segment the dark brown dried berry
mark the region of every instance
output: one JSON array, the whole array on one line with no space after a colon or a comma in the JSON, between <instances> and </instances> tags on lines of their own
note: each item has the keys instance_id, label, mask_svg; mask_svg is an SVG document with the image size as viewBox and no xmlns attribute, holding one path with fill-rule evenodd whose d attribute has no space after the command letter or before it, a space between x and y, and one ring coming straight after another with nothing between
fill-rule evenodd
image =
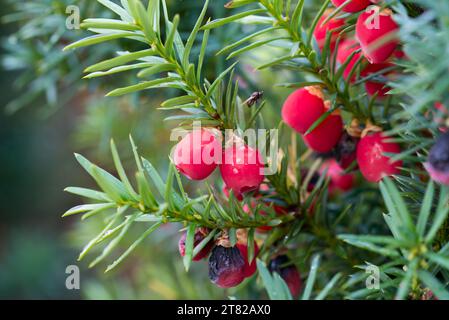
<instances>
[{"instance_id":1,"label":"dark brown dried berry","mask_svg":"<svg viewBox=\"0 0 449 320\"><path fill-rule=\"evenodd\" d=\"M209 277L211 281L219 287L226 288L235 287L243 281L245 277L244 268L245 270L245 261L237 247L229 247L229 248L218 245L213 248L211 256L209 258Z\"/></svg>"}]
</instances>

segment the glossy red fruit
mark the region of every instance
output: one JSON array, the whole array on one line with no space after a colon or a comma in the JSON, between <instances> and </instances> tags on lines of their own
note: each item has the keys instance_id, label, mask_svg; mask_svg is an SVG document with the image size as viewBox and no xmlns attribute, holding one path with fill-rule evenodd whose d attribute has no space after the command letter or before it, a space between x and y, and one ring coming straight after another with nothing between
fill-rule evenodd
<instances>
[{"instance_id":1,"label":"glossy red fruit","mask_svg":"<svg viewBox=\"0 0 449 320\"><path fill-rule=\"evenodd\" d=\"M321 153L325 153L331 151L338 143L343 132L343 122L340 114L331 114L314 129L308 134L303 136L304 141L307 146L311 149L317 152Z\"/></svg>"},{"instance_id":2,"label":"glossy red fruit","mask_svg":"<svg viewBox=\"0 0 449 320\"><path fill-rule=\"evenodd\" d=\"M445 185L449 185L449 132L446 132L438 137L438 138L433 146L430 150L428 160L424 165L430 176L433 180L441 184Z\"/></svg>"},{"instance_id":3,"label":"glossy red fruit","mask_svg":"<svg viewBox=\"0 0 449 320\"><path fill-rule=\"evenodd\" d=\"M334 159L330 159L323 164L321 168L321 173L326 172L326 176L330 177L330 183L329 187L330 193L336 189L343 191L348 191L352 189L354 185L355 179L354 174L350 173L344 173L344 171L338 164Z\"/></svg>"},{"instance_id":4,"label":"glossy red fruit","mask_svg":"<svg viewBox=\"0 0 449 320\"><path fill-rule=\"evenodd\" d=\"M359 143L357 149L357 161L360 170L365 179L371 182L379 182L384 177L393 175L399 173L399 167L402 166L402 161L391 162L389 157L385 156L384 153L401 153L400 147L398 144L391 142L387 142L388 138L379 132L369 134L362 138Z\"/></svg>"},{"instance_id":5,"label":"glossy red fruit","mask_svg":"<svg viewBox=\"0 0 449 320\"><path fill-rule=\"evenodd\" d=\"M380 11L378 14L376 9L372 11L362 13L358 18L356 25L356 38L358 39L364 55L369 62L373 64L383 63L393 54L399 42L394 35L398 31L398 26L392 18L392 13L388 10Z\"/></svg>"},{"instance_id":6,"label":"glossy red fruit","mask_svg":"<svg viewBox=\"0 0 449 320\"><path fill-rule=\"evenodd\" d=\"M338 47L337 54L337 60L340 65L345 64L347 60L353 53L361 48L357 41L353 39L347 39L340 43ZM356 63L362 55L361 51L354 54L345 68L343 74L344 79L348 78L354 68ZM355 81L356 73L355 70L351 78L351 82Z\"/></svg>"},{"instance_id":7,"label":"glossy red fruit","mask_svg":"<svg viewBox=\"0 0 449 320\"><path fill-rule=\"evenodd\" d=\"M384 78L384 80L380 81L376 79L371 79L365 82L365 88L367 92L370 96L377 94L377 98L384 98L391 88L385 84L386 77L392 72L389 72L385 72L375 77L378 78ZM372 74L376 74L381 71L388 68L394 66L390 63L386 62L386 63L375 64L371 64L366 67L361 73L361 77L367 77Z\"/></svg>"},{"instance_id":8,"label":"glossy red fruit","mask_svg":"<svg viewBox=\"0 0 449 320\"><path fill-rule=\"evenodd\" d=\"M298 269L293 265L291 263L289 259L286 255L280 255L270 261L268 266L271 273L275 272L279 274L283 279L286 283L289 288L293 298L298 298L301 292L302 288L302 283L300 275Z\"/></svg>"},{"instance_id":9,"label":"glossy red fruit","mask_svg":"<svg viewBox=\"0 0 449 320\"><path fill-rule=\"evenodd\" d=\"M241 283L245 278L245 260L237 247L229 247L229 248L218 245L213 248L213 249L209 259L209 278L213 283L222 288L227 288L234 287Z\"/></svg>"},{"instance_id":10,"label":"glossy red fruit","mask_svg":"<svg viewBox=\"0 0 449 320\"><path fill-rule=\"evenodd\" d=\"M342 9L342 11L347 12L353 13L354 12L358 12L365 9L366 8L371 4L371 1L367 0L352 0L351 2ZM347 1L345 0L332 0L333 5L337 7L338 7Z\"/></svg>"},{"instance_id":11,"label":"glossy red fruit","mask_svg":"<svg viewBox=\"0 0 449 320\"><path fill-rule=\"evenodd\" d=\"M219 131L214 129L204 129L195 129L184 137L176 146L173 157L174 163L179 172L181 173L191 180L202 180L208 177L215 169L220 161L222 151L221 144L221 137Z\"/></svg>"},{"instance_id":12,"label":"glossy red fruit","mask_svg":"<svg viewBox=\"0 0 449 320\"><path fill-rule=\"evenodd\" d=\"M243 193L257 190L264 179L262 157L259 151L248 146L242 144L240 145L234 145L225 149L223 156L223 162L220 166L220 171L227 188L232 190L237 197Z\"/></svg>"},{"instance_id":13,"label":"glossy red fruit","mask_svg":"<svg viewBox=\"0 0 449 320\"><path fill-rule=\"evenodd\" d=\"M314 36L321 51L324 47L326 42L326 38L328 33L332 33L331 37L330 48L333 52L338 37L338 33L345 24L344 19L331 18L329 21L324 24L323 23L328 17L331 10L329 8L323 15L319 20L317 25L314 31Z\"/></svg>"},{"instance_id":14,"label":"glossy red fruit","mask_svg":"<svg viewBox=\"0 0 449 320\"><path fill-rule=\"evenodd\" d=\"M248 257L248 252L247 243L243 243L237 242L236 246L239 250L245 262L244 271L243 271L245 278L250 277L256 272L257 268L256 262L256 258L259 252L259 248L256 242L254 242L254 255L253 260L249 264Z\"/></svg>"},{"instance_id":15,"label":"glossy red fruit","mask_svg":"<svg viewBox=\"0 0 449 320\"><path fill-rule=\"evenodd\" d=\"M288 97L284 103L282 110L282 118L285 123L299 133L304 134L316 120L318 120L322 114L326 111L324 100L324 96L320 88L316 87L305 87L295 91L291 94Z\"/></svg>"},{"instance_id":16,"label":"glossy red fruit","mask_svg":"<svg viewBox=\"0 0 449 320\"><path fill-rule=\"evenodd\" d=\"M210 241L196 256L191 259L194 261L198 261L202 259L207 257L212 249L213 245L213 241ZM185 251L186 233L183 233L179 241L178 246L179 252L182 257L186 256L185 255ZM199 230L195 232L194 239L194 247L196 247L207 235L204 234Z\"/></svg>"}]
</instances>

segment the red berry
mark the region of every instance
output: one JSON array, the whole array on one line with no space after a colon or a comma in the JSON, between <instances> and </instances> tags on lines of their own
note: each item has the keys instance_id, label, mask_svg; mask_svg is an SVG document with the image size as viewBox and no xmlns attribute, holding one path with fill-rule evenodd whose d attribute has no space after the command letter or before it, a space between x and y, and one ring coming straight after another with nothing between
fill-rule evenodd
<instances>
[{"instance_id":1,"label":"red berry","mask_svg":"<svg viewBox=\"0 0 449 320\"><path fill-rule=\"evenodd\" d=\"M316 87L304 87L290 94L284 103L282 110L282 118L284 122L299 133L304 134L310 127L326 110L324 102L324 96L320 88Z\"/></svg>"},{"instance_id":2,"label":"red berry","mask_svg":"<svg viewBox=\"0 0 449 320\"><path fill-rule=\"evenodd\" d=\"M263 171L264 167L261 154L258 150L242 144L243 145L234 145L225 149L223 157L223 162L220 166L220 171L227 188L231 189L237 197L246 192L257 190L264 179Z\"/></svg>"},{"instance_id":3,"label":"red berry","mask_svg":"<svg viewBox=\"0 0 449 320\"><path fill-rule=\"evenodd\" d=\"M303 137L306 144L309 148L317 152L321 153L325 153L330 151L336 146L339 141L343 131L343 122L341 116L338 114L331 114L314 129L308 134Z\"/></svg>"},{"instance_id":4,"label":"red berry","mask_svg":"<svg viewBox=\"0 0 449 320\"><path fill-rule=\"evenodd\" d=\"M392 13L388 10L380 11L375 10L362 13L358 18L356 25L356 38L358 39L364 55L371 64L385 62L394 52L399 42L394 36L394 33L398 30L398 26L392 18ZM386 44L382 42L386 40Z\"/></svg>"},{"instance_id":5,"label":"red berry","mask_svg":"<svg viewBox=\"0 0 449 320\"><path fill-rule=\"evenodd\" d=\"M256 262L256 258L259 252L259 248L256 242L254 240L254 255L253 260L249 264L248 257L248 252L247 243L243 243L237 242L236 246L239 250L245 262L244 271L243 271L245 278L250 277L256 272L257 268Z\"/></svg>"},{"instance_id":6,"label":"red berry","mask_svg":"<svg viewBox=\"0 0 449 320\"><path fill-rule=\"evenodd\" d=\"M282 111L282 118L288 125L298 132L303 134L329 109L324 100L324 96L320 87L311 86L297 90L288 97L284 104ZM313 150L319 152L328 152L333 148L340 138L343 126L342 120L340 114L331 114L314 129L308 134L304 138L305 143Z\"/></svg>"},{"instance_id":7,"label":"red berry","mask_svg":"<svg viewBox=\"0 0 449 320\"><path fill-rule=\"evenodd\" d=\"M228 187L224 186L223 186L222 190L224 195L228 198L230 197L230 189ZM243 196L240 194L234 194L235 198L240 201L244 200L243 199Z\"/></svg>"},{"instance_id":8,"label":"red berry","mask_svg":"<svg viewBox=\"0 0 449 320\"><path fill-rule=\"evenodd\" d=\"M377 94L377 97L382 98L386 96L386 94L390 91L390 87L387 86L385 82L379 82L378 80L370 79L365 82L365 88L368 94L372 96ZM361 77L367 77L372 74L377 73L385 69L393 66L392 64L387 62L388 63L372 64L368 65L361 73ZM392 71L378 75L377 77L385 77L389 75Z\"/></svg>"},{"instance_id":9,"label":"red berry","mask_svg":"<svg viewBox=\"0 0 449 320\"><path fill-rule=\"evenodd\" d=\"M229 247L229 248L218 245L213 248L210 258L209 256L209 277L211 281L219 287L226 288L234 287L241 283L245 278L245 260L237 247Z\"/></svg>"},{"instance_id":10,"label":"red berry","mask_svg":"<svg viewBox=\"0 0 449 320\"><path fill-rule=\"evenodd\" d=\"M331 159L326 161L321 168L321 172L326 171L326 175L331 179L329 187L331 193L334 189L338 189L342 191L347 191L353 188L355 178L354 174L348 173L350 174L345 174L343 169L339 166L335 159Z\"/></svg>"},{"instance_id":11,"label":"red berry","mask_svg":"<svg viewBox=\"0 0 449 320\"><path fill-rule=\"evenodd\" d=\"M281 255L270 261L269 265L269 269L272 273L275 272L279 274L283 279L286 283L289 288L293 298L298 298L302 288L302 283L299 272L296 267L292 264L288 265L290 262L289 258L285 255Z\"/></svg>"},{"instance_id":12,"label":"red berry","mask_svg":"<svg viewBox=\"0 0 449 320\"><path fill-rule=\"evenodd\" d=\"M430 150L428 160L424 165L433 180L441 184L445 185L449 185L449 131L439 136L432 148Z\"/></svg>"},{"instance_id":13,"label":"red berry","mask_svg":"<svg viewBox=\"0 0 449 320\"><path fill-rule=\"evenodd\" d=\"M198 261L208 256L213 246L213 241L210 241L196 256L191 260L196 261ZM186 233L183 233L179 241L178 246L179 252L182 257L186 256L185 255L185 251ZM205 235L200 231L199 230L195 232L194 239L194 247L195 247L204 239L206 235Z\"/></svg>"},{"instance_id":14,"label":"red berry","mask_svg":"<svg viewBox=\"0 0 449 320\"><path fill-rule=\"evenodd\" d=\"M360 11L364 9L370 5L372 1L366 0L352 0L351 2L342 9L342 11L351 13ZM337 8L348 0L332 0L332 2Z\"/></svg>"},{"instance_id":15,"label":"red berry","mask_svg":"<svg viewBox=\"0 0 449 320\"><path fill-rule=\"evenodd\" d=\"M361 172L366 179L371 182L379 182L383 177L393 175L399 173L399 167L402 166L402 161L398 161L391 163L390 158L384 155L384 153L400 153L400 148L398 144L385 141L389 138L378 132L377 133L369 134L362 138L359 143L357 149L357 161Z\"/></svg>"},{"instance_id":16,"label":"red berry","mask_svg":"<svg viewBox=\"0 0 449 320\"><path fill-rule=\"evenodd\" d=\"M177 145L174 151L174 163L179 172L180 172L188 178L192 180L202 180L208 177L216 168L221 156L222 151L221 146L221 138L218 131L214 129L195 129L185 136Z\"/></svg>"},{"instance_id":17,"label":"red berry","mask_svg":"<svg viewBox=\"0 0 449 320\"><path fill-rule=\"evenodd\" d=\"M317 25L314 31L314 36L321 51L324 47L326 42L326 37L328 33L332 33L331 37L330 48L332 52L334 48L338 37L338 33L339 29L345 25L344 19L331 18L329 21L324 24L323 23L329 15L329 10L327 10L319 20Z\"/></svg>"},{"instance_id":18,"label":"red berry","mask_svg":"<svg viewBox=\"0 0 449 320\"><path fill-rule=\"evenodd\" d=\"M340 43L337 50L337 60L340 65L343 65L346 61L352 54L354 52L361 49L359 45L356 40L352 39L347 39ZM362 55L361 52L357 52L350 60L350 61L345 68L343 74L344 79L347 79L354 68L356 63ZM355 81L356 73L355 71L351 78L351 82Z\"/></svg>"}]
</instances>

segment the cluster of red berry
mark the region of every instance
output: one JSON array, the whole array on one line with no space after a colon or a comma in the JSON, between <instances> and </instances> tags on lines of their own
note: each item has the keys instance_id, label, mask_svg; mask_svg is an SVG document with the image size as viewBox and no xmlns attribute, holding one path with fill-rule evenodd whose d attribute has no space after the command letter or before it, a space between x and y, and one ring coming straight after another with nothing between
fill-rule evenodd
<instances>
[{"instance_id":1,"label":"cluster of red berry","mask_svg":"<svg viewBox=\"0 0 449 320\"><path fill-rule=\"evenodd\" d=\"M383 177L397 174L403 161L392 161L390 155L401 153L400 147L381 131L383 129L368 122L362 127L357 119L352 119L351 124L345 125L339 110L330 110L331 102L326 98L327 93L319 86L310 86L296 90L285 100L282 110L282 118L285 123L301 135L307 147L322 156L330 155L319 170L319 174L326 174L330 179L329 191L337 190L348 191L353 187L355 179L354 172L346 173L351 169L358 168L365 179L370 182L379 182ZM208 177L218 166L225 185L223 192L229 197L230 189L238 200L243 200L243 195L248 192L253 192L254 203L242 207L250 215L251 208L256 206L255 200L261 197L260 192L269 192L269 185L263 184L264 176L261 172L264 166L259 151L247 145L243 142L223 147L221 132L214 128L202 128L191 132L182 139L175 148L173 159L177 169L188 178L194 180L202 180ZM345 65L343 77L351 82L356 81L356 74L353 69L358 66L361 78L393 66L390 59L403 57L402 51L398 50L399 43L395 35L399 26L392 19L390 10L373 6L371 12L365 11L358 16L355 29L355 38L344 37L337 47L338 39L343 37L338 33L346 27L345 20L340 17L329 18L329 11L323 15L317 25L314 35L320 49L324 48L327 34L331 34L330 50L340 65ZM225 232L216 240L212 239L192 260L196 261L209 257L209 276L212 282L221 287L228 288L240 284L244 279L253 275L256 270L255 258L248 262L247 239L239 229L240 235L235 246L231 246ZM449 184L449 133L445 133L431 150L429 160L425 165L433 179L442 183ZM286 255L278 255L269 264L270 270L278 272L288 284L293 296L298 296L302 283L298 271L289 261ZM366 94L382 99L390 89L383 84L369 79L365 84ZM359 12L378 2L373 0L354 0L341 9L346 12ZM210 232L206 229L198 229L194 238L194 246L198 245ZM179 241L180 255L185 256L185 233ZM289 213L287 207L275 205L274 210L280 215ZM342 5L346 0L331 0L336 7ZM261 232L269 231L272 227L266 226L257 229ZM258 245L254 242L254 258L259 253ZM392 71L382 75L387 77ZM250 162L251 157L257 161Z\"/></svg>"},{"instance_id":2,"label":"cluster of red berry","mask_svg":"<svg viewBox=\"0 0 449 320\"><path fill-rule=\"evenodd\" d=\"M385 176L396 174L402 163L399 161L393 162L383 153L399 153L400 149L398 144L388 141L388 137L383 134L381 128L368 124L363 131L358 126L358 122L354 120L351 126L344 127L343 120L338 109L334 111L330 110L330 101L326 100L325 94L320 87L306 87L296 91L289 96L285 102L282 111L282 116L285 123L302 135L305 143L309 148L319 153L327 153L332 152L336 155L346 154L343 159L332 159L325 164L332 182L344 190L351 189L353 177L342 172L348 168L350 160L357 160L358 167L365 178L371 182L378 182ZM392 57L399 57L403 54L397 48L399 44L394 35L398 28L391 16L391 12L387 9L382 10L373 5L370 9L360 14L357 20L354 38L344 38L338 46L337 51L332 53L336 55L336 60L342 65L346 65L343 74L344 79L351 77L350 81L355 81L356 74L353 70L359 60L363 60L360 66L360 76L364 77L388 68L393 64L388 60ZM329 11L320 18L314 35L321 50L324 46L327 33L331 33L330 46L331 51L335 51L337 39L343 37L339 33L345 26L345 20L338 17L329 18ZM370 95L375 95L379 98L383 98L390 89L382 83L371 81L365 81L366 92ZM342 10L346 12L357 12L363 10L372 5L374 1L362 0L349 2ZM339 6L343 4L345 0L333 0L334 5ZM352 153L347 147L348 135L353 137L348 139L352 144ZM317 121L328 113L323 122ZM320 123L311 129L315 122Z\"/></svg>"},{"instance_id":3,"label":"cluster of red berry","mask_svg":"<svg viewBox=\"0 0 449 320\"><path fill-rule=\"evenodd\" d=\"M214 128L204 128L200 129L195 129L184 137L177 145L174 151L174 163L179 172L180 172L188 178L194 180L203 180L210 176L218 165L223 180L228 188L232 190L236 196L240 196L244 193L257 190L264 179L263 170L264 166L260 152L241 141L223 149L222 144L222 136L220 131Z\"/></svg>"}]
</instances>

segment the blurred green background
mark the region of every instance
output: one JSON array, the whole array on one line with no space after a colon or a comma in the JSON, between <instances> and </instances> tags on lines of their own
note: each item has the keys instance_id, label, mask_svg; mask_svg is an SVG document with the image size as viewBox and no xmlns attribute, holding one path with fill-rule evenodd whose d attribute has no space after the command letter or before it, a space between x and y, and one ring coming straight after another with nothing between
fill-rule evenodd
<instances>
[{"instance_id":1,"label":"blurred green background","mask_svg":"<svg viewBox=\"0 0 449 320\"><path fill-rule=\"evenodd\" d=\"M170 148L169 133L174 124L161 121L161 113L156 109L165 98L176 95L176 91L152 91L142 96L135 95L122 98L104 98L104 93L115 86L138 81L133 73L96 80L81 80L83 69L90 64L113 56L115 51L127 49L127 45L107 44L93 50L86 49L65 53L61 50L66 44L81 38L86 32L78 30L67 30L65 8L72 3L81 8L81 19L96 16L107 17L111 14L95 1L2 0L1 57L0 169L0 299L114 299L200 299L225 298L234 294L234 290L226 291L215 288L207 279L207 263L198 263L186 274L177 250L178 232L181 226L166 226L140 246L119 270L111 274L103 274L104 265L89 271L86 261L78 263L76 259L82 247L94 235L96 224L83 225L77 216L62 220L61 214L69 208L80 203L80 198L62 192L66 186L95 186L74 159L73 152L78 152L108 170L112 170L112 162L109 151L109 139L114 138L129 170L133 171L128 135L132 134L142 155L149 159L164 173ZM211 37L205 71L211 79L227 66L223 58L214 56L223 44L232 42L241 32L238 26L231 26L224 30L218 29ZM181 17L180 33L185 37L193 26L203 1L167 1L171 13L179 13ZM255 78L272 80L273 74L255 75L249 65L242 64L242 72L241 87L248 96L257 88L250 80ZM75 264L81 268L81 290L67 290L65 286L66 266ZM258 298L253 279L239 288L239 298ZM214 17L225 16L224 0L218 0L211 3L208 14ZM274 93L267 90L265 96L274 98L283 92ZM124 240L124 247L132 240ZM194 192L198 186L190 185Z\"/></svg>"}]
</instances>

